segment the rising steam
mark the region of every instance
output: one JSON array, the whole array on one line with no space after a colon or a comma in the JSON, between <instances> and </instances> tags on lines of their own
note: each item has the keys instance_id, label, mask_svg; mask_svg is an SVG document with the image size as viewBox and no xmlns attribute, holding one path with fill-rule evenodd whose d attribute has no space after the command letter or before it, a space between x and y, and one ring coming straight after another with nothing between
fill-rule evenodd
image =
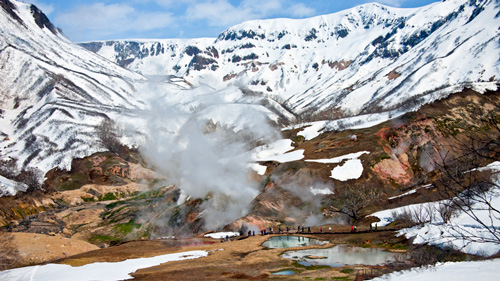
<instances>
[{"instance_id":1,"label":"rising steam","mask_svg":"<svg viewBox=\"0 0 500 281\"><path fill-rule=\"evenodd\" d=\"M252 162L249 143L272 141L275 137L274 130L269 124L269 119L262 108L256 110L250 105L242 110L241 104L229 103L221 99L221 93L206 88L196 90L203 93L202 98L195 98L179 106L168 102L168 98L157 99L152 101L147 123L148 139L140 149L150 163L172 183L180 189L183 198L202 199L201 212L205 230L215 230L247 214L249 204L259 193L259 183L249 180L249 171L248 164ZM235 116L236 109L238 117L238 130L230 123L236 120L218 120L214 122L209 114L214 112L215 107L219 116ZM237 88L233 88L231 95L243 95ZM191 96L193 91L188 91Z\"/></svg>"}]
</instances>

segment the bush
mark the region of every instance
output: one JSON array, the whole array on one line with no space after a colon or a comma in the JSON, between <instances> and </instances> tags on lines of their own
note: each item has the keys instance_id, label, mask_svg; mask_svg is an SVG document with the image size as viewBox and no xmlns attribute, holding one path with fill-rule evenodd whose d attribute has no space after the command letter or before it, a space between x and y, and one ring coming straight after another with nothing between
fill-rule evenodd
<instances>
[{"instance_id":1,"label":"bush","mask_svg":"<svg viewBox=\"0 0 500 281\"><path fill-rule=\"evenodd\" d=\"M17 175L15 179L17 182L25 184L27 186L26 193L31 193L38 190L44 190L42 189L43 179L43 173L40 169L31 167L30 167L25 170L21 171L22 172L18 175Z\"/></svg>"}]
</instances>

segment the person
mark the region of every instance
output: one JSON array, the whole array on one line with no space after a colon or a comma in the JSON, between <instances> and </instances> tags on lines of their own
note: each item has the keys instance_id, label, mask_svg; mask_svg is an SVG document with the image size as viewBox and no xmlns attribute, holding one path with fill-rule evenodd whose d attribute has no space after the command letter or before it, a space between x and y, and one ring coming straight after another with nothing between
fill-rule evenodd
<instances>
[{"instance_id":1,"label":"person","mask_svg":"<svg viewBox=\"0 0 500 281\"><path fill-rule=\"evenodd\" d=\"M270 234L273 234L273 229L274 228L270 227Z\"/></svg>"},{"instance_id":2,"label":"person","mask_svg":"<svg viewBox=\"0 0 500 281\"><path fill-rule=\"evenodd\" d=\"M302 233L304 233L304 227L302 225Z\"/></svg>"},{"instance_id":3,"label":"person","mask_svg":"<svg viewBox=\"0 0 500 281\"><path fill-rule=\"evenodd\" d=\"M251 230L249 230L247 234L249 235L247 236L251 236Z\"/></svg>"},{"instance_id":4,"label":"person","mask_svg":"<svg viewBox=\"0 0 500 281\"><path fill-rule=\"evenodd\" d=\"M227 234L225 238L226 242L228 242L229 238L229 236Z\"/></svg>"},{"instance_id":5,"label":"person","mask_svg":"<svg viewBox=\"0 0 500 281\"><path fill-rule=\"evenodd\" d=\"M376 222L375 226L375 230L377 230L377 226L378 224Z\"/></svg>"},{"instance_id":6,"label":"person","mask_svg":"<svg viewBox=\"0 0 500 281\"><path fill-rule=\"evenodd\" d=\"M312 228L308 227L308 233L311 233L311 229Z\"/></svg>"},{"instance_id":7,"label":"person","mask_svg":"<svg viewBox=\"0 0 500 281\"><path fill-rule=\"evenodd\" d=\"M355 233L357 229L355 225L354 227L354 231Z\"/></svg>"},{"instance_id":8,"label":"person","mask_svg":"<svg viewBox=\"0 0 500 281\"><path fill-rule=\"evenodd\" d=\"M301 226L299 224L297 231L297 233L299 233L301 228Z\"/></svg>"},{"instance_id":9,"label":"person","mask_svg":"<svg viewBox=\"0 0 500 281\"><path fill-rule=\"evenodd\" d=\"M331 227L329 227L329 233L331 233Z\"/></svg>"},{"instance_id":10,"label":"person","mask_svg":"<svg viewBox=\"0 0 500 281\"><path fill-rule=\"evenodd\" d=\"M351 232L354 232L354 226L351 226Z\"/></svg>"},{"instance_id":11,"label":"person","mask_svg":"<svg viewBox=\"0 0 500 281\"><path fill-rule=\"evenodd\" d=\"M320 228L320 233L322 233L322 225Z\"/></svg>"},{"instance_id":12,"label":"person","mask_svg":"<svg viewBox=\"0 0 500 281\"><path fill-rule=\"evenodd\" d=\"M255 236L255 231L252 231L252 236Z\"/></svg>"},{"instance_id":13,"label":"person","mask_svg":"<svg viewBox=\"0 0 500 281\"><path fill-rule=\"evenodd\" d=\"M372 224L370 222L370 232L372 229Z\"/></svg>"},{"instance_id":14,"label":"person","mask_svg":"<svg viewBox=\"0 0 500 281\"><path fill-rule=\"evenodd\" d=\"M287 225L286 229L287 235L289 232L289 227Z\"/></svg>"}]
</instances>

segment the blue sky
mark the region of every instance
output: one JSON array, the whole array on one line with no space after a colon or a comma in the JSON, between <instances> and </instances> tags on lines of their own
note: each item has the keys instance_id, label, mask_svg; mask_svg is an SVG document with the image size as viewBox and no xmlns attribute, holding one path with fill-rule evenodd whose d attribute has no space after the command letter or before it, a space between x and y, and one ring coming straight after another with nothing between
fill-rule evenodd
<instances>
[{"instance_id":1,"label":"blue sky","mask_svg":"<svg viewBox=\"0 0 500 281\"><path fill-rule=\"evenodd\" d=\"M38 6L51 20L56 26L61 28L66 36L73 41L78 42L96 40L154 38L185 38L216 37L227 28L247 20L277 18L303 18L332 13L373 1L361 0L342 1L338 0L196 0L124 0L120 1L112 0L23 0ZM419 7L438 1L436 0L377 0L382 4L394 7Z\"/></svg>"}]
</instances>

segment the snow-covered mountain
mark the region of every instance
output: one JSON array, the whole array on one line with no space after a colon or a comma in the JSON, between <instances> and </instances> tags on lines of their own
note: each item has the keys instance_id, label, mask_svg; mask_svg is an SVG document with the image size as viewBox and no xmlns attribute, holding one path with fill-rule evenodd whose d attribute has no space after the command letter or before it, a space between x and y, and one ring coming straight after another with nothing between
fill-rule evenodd
<instances>
[{"instance_id":1,"label":"snow-covered mountain","mask_svg":"<svg viewBox=\"0 0 500 281\"><path fill-rule=\"evenodd\" d=\"M500 15L500 4L495 0L447 0L420 8L408 9L391 8L375 3L363 5L338 13L301 20L281 19L249 21L229 28L216 38L181 40L134 40L82 43L81 45L119 64L144 75L169 75L182 77L193 85L200 85L210 81L211 86L220 89L234 84L248 94L278 103L295 115L325 111L325 116L336 117L386 111L408 111L469 86L481 91L488 87L495 89L500 77L500 32L498 24Z\"/></svg>"},{"instance_id":2,"label":"snow-covered mountain","mask_svg":"<svg viewBox=\"0 0 500 281\"><path fill-rule=\"evenodd\" d=\"M0 155L18 159L18 165L22 167L33 166L45 171L57 166L68 169L73 157L82 157L103 149L96 138L95 127L105 118L125 117L132 110L144 107L143 101L134 95L136 85L146 79L140 75L125 69L67 40L35 6L12 0L1 0L0 5L0 79Z\"/></svg>"},{"instance_id":3,"label":"snow-covered mountain","mask_svg":"<svg viewBox=\"0 0 500 281\"><path fill-rule=\"evenodd\" d=\"M500 6L497 0L458 0L446 1L415 9L395 9L376 4L367 4L334 14L301 20L281 19L251 21L229 28L216 38L112 41L82 43L80 47L64 38L44 14L34 6L13 0L1 0L0 5L0 108L1 156L17 158L21 167L35 166L45 171L53 167L69 168L72 158L89 155L102 149L96 134L96 127L104 118L135 123L132 129L147 133L148 128L140 128L141 123L152 116L137 116L138 110L151 109L146 101L154 95L156 111L180 110L183 119L209 119L237 130L255 125L256 115L264 115L273 121L306 119L311 112L327 119L385 111L404 112L470 86L481 91L487 88L496 88L500 77L500 32L499 28ZM171 127L165 127L162 117L156 119L163 131L171 131ZM183 121L175 120L167 125L178 128Z\"/></svg>"}]
</instances>

